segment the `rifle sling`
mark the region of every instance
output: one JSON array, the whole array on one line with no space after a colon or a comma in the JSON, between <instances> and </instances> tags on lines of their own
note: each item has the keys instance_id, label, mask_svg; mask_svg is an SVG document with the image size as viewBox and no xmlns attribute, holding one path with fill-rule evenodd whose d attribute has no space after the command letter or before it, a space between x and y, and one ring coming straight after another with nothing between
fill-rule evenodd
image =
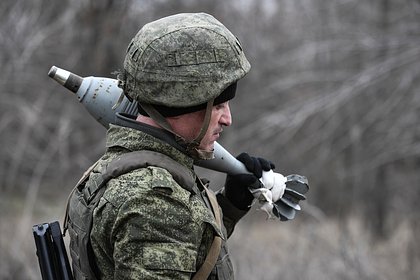
<instances>
[{"instance_id":1,"label":"rifle sling","mask_svg":"<svg viewBox=\"0 0 420 280\"><path fill-rule=\"evenodd\" d=\"M216 234L205 260L203 264L191 280L203 280L207 279L215 265L217 261L218 257L220 253L222 242L222 238ZM216 196L205 186L203 185L204 188L211 205L215 218L217 226L220 228L222 227L220 214L219 207Z\"/></svg>"}]
</instances>

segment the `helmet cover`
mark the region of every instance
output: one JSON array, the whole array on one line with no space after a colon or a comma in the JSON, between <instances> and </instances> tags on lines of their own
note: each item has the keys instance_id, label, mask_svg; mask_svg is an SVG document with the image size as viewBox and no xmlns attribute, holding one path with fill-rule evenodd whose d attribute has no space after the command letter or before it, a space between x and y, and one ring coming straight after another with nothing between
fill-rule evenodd
<instances>
[{"instance_id":1,"label":"helmet cover","mask_svg":"<svg viewBox=\"0 0 420 280\"><path fill-rule=\"evenodd\" d=\"M184 13L163 18L147 24L135 35L128 47L124 63L124 73L119 79L124 92L128 97L141 103L179 108L185 108L200 105L220 95L226 88L246 75L250 69L250 65L244 54L239 41L226 27L212 16L204 13Z\"/></svg>"}]
</instances>

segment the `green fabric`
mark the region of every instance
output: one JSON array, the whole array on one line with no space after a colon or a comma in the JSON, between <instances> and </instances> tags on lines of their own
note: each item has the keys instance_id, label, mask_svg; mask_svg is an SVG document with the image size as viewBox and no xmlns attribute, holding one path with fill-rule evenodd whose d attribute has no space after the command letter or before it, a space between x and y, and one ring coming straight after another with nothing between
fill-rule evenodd
<instances>
[{"instance_id":1,"label":"green fabric","mask_svg":"<svg viewBox=\"0 0 420 280\"><path fill-rule=\"evenodd\" d=\"M147 24L135 35L128 48L124 63L124 72L119 76L120 84L125 94L141 103L179 108L189 107L204 104L209 100L217 97L230 85L242 78L249 72L251 66L245 56L239 41L225 26L212 16L204 13L183 13L162 18Z\"/></svg>"},{"instance_id":2,"label":"green fabric","mask_svg":"<svg viewBox=\"0 0 420 280\"><path fill-rule=\"evenodd\" d=\"M190 191L177 184L168 171L159 167L149 167L138 169L109 181L103 196L94 212L91 236L91 243L99 271L102 279L190 279L194 272L200 268L216 233L226 241L227 232L231 233L235 224L246 212L241 215L234 211L228 210L223 217L223 221L229 221L227 229L218 230L213 214L206 204L199 187L195 186ZM101 170L113 159L123 153L146 149L163 153L185 166L192 168L193 160L169 145L160 141L153 137L138 130L111 125L107 137L107 151L93 171L86 185L98 183ZM226 245L224 240L219 260L209 279L233 279L233 272Z\"/></svg>"}]
</instances>

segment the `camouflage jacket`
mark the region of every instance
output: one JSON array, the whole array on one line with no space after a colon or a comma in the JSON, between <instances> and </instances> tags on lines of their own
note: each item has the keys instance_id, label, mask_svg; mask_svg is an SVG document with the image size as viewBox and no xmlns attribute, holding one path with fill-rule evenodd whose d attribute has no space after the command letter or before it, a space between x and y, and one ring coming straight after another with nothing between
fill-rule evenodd
<instances>
[{"instance_id":1,"label":"camouflage jacket","mask_svg":"<svg viewBox=\"0 0 420 280\"><path fill-rule=\"evenodd\" d=\"M111 180L107 184L106 189L93 215L93 224L90 237L96 265L101 279L190 279L201 266L216 233L224 239L217 264L208 279L233 279L233 271L226 244L226 240L232 232L235 224L246 212L236 209L223 195L223 191L217 193L217 199L223 213L224 229L219 230L200 186L196 184L190 191L177 184L168 171L162 168L151 166L135 170ZM126 127L112 125L108 131L106 144L107 150L91 174L87 184L95 184L95 176L99 176L102 169L114 158L123 153L142 150L149 150L159 152L192 169L194 160L172 146L142 131Z\"/></svg>"}]
</instances>

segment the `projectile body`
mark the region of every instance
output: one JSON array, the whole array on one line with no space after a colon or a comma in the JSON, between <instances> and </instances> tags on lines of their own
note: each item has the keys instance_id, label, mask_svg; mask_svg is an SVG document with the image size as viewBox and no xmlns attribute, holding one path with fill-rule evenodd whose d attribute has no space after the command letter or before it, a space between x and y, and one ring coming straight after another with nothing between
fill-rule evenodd
<instances>
[{"instance_id":1,"label":"projectile body","mask_svg":"<svg viewBox=\"0 0 420 280\"><path fill-rule=\"evenodd\" d=\"M94 77L92 76L83 78L66 70L53 66L48 73L50 77L74 93L75 93L78 99L95 119L105 127L108 128L110 123L115 123L115 119L116 113L127 113L133 115L137 115L138 111L136 102L131 102L122 94L122 90L118 85L118 81L115 79L100 77ZM221 145L216 142L214 149L215 159L211 160L201 160L195 162L195 165L208 169L230 174L238 174L249 173L243 164L234 157L225 149Z\"/></svg>"}]
</instances>

